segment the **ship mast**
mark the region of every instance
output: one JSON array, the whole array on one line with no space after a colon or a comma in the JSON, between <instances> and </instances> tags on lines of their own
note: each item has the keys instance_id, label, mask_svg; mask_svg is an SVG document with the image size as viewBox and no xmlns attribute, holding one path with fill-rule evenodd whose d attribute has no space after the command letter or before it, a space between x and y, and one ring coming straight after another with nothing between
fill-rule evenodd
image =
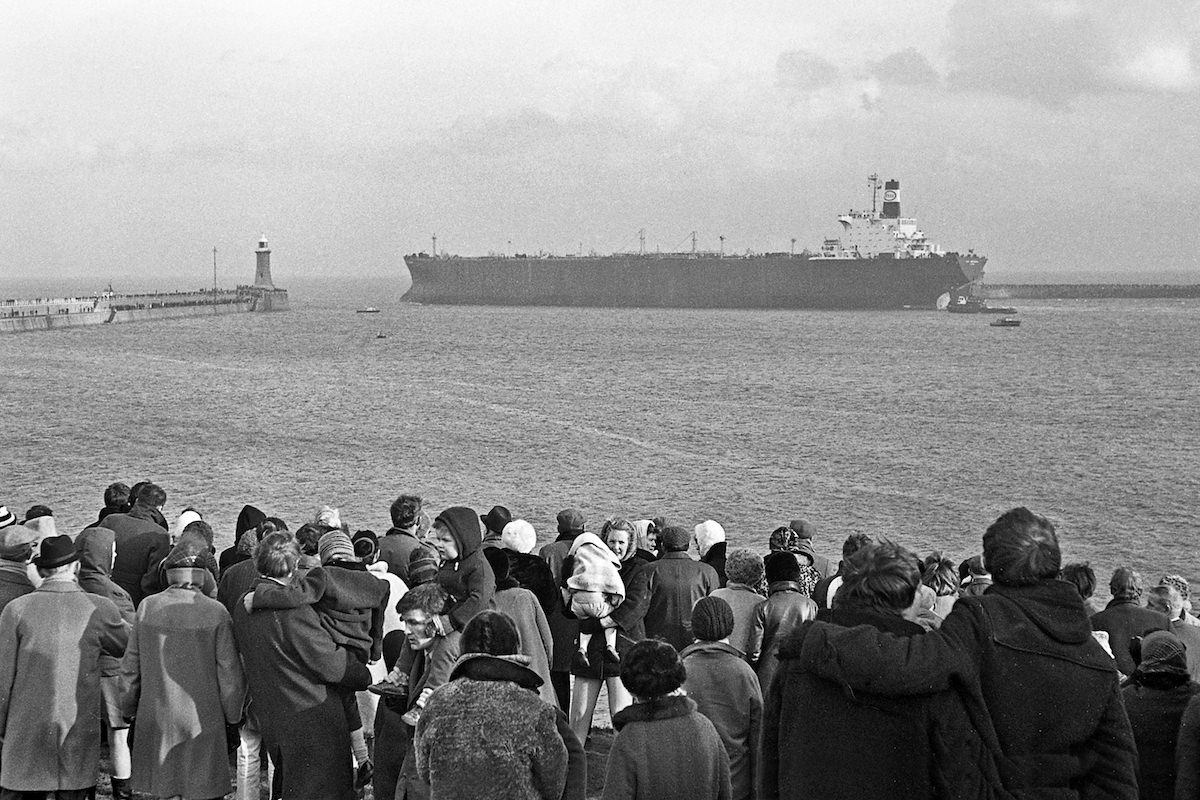
<instances>
[{"instance_id":1,"label":"ship mast","mask_svg":"<svg viewBox=\"0 0 1200 800\"><path fill-rule=\"evenodd\" d=\"M214 245L213 250L213 305L216 306L217 298L217 249Z\"/></svg>"},{"instance_id":2,"label":"ship mast","mask_svg":"<svg viewBox=\"0 0 1200 800\"><path fill-rule=\"evenodd\" d=\"M639 231L639 255L645 256L645 229L641 228Z\"/></svg>"},{"instance_id":3,"label":"ship mast","mask_svg":"<svg viewBox=\"0 0 1200 800\"><path fill-rule=\"evenodd\" d=\"M867 178L872 188L872 214L874 215L877 209L876 204L877 193L880 185L880 180L877 173L873 173Z\"/></svg>"},{"instance_id":4,"label":"ship mast","mask_svg":"<svg viewBox=\"0 0 1200 800\"><path fill-rule=\"evenodd\" d=\"M435 232L432 236L432 254L435 258L437 255L437 236Z\"/></svg>"}]
</instances>

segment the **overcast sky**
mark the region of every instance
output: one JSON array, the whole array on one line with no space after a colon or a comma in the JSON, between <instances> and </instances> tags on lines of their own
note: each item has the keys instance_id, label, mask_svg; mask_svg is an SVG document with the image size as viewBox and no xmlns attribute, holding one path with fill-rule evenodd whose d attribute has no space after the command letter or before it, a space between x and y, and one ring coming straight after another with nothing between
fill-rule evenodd
<instances>
[{"instance_id":1,"label":"overcast sky","mask_svg":"<svg viewBox=\"0 0 1200 800\"><path fill-rule=\"evenodd\" d=\"M650 249L686 249L694 229L703 248L758 251L817 246L837 231L836 214L869 205L868 174L902 180L905 215L915 216L932 239L948 249L985 252L991 282L1011 276L1125 272L1134 278L1169 271L1199 282L1200 218L1193 198L1200 155L1200 3L1177 0L957 0L818 2L496 2L29 2L4 0L0 35L0 278L150 279L188 287L211 280L212 246L219 247L225 286L252 279L253 249L260 233L272 242L276 279L394 274L403 254L430 247L431 233L450 252L634 250L642 227Z\"/></svg>"}]
</instances>

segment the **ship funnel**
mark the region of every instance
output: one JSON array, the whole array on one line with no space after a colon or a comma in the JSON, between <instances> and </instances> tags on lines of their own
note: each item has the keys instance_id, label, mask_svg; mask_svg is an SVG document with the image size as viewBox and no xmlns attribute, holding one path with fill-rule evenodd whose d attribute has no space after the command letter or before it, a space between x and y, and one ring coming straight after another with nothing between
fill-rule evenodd
<instances>
[{"instance_id":1,"label":"ship funnel","mask_svg":"<svg viewBox=\"0 0 1200 800\"><path fill-rule=\"evenodd\" d=\"M260 237L258 249L256 251L256 271L254 285L257 288L261 288L275 290L271 276L270 265L270 251L265 235Z\"/></svg>"},{"instance_id":2,"label":"ship funnel","mask_svg":"<svg viewBox=\"0 0 1200 800\"><path fill-rule=\"evenodd\" d=\"M901 216L900 201L900 183L896 180L888 180L885 184L884 188L881 218L896 219Z\"/></svg>"}]
</instances>

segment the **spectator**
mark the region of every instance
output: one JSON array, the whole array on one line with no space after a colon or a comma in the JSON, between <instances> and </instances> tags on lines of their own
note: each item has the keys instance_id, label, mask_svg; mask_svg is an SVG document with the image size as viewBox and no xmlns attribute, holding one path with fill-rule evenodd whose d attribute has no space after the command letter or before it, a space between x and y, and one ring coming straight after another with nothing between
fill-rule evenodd
<instances>
[{"instance_id":1,"label":"spectator","mask_svg":"<svg viewBox=\"0 0 1200 800\"><path fill-rule=\"evenodd\" d=\"M410 587L414 585L408 574L409 559L412 551L421 545L418 533L419 522L422 514L422 498L416 495L400 495L392 504L389 510L392 526L379 541L379 559L387 564L389 573L397 576ZM379 800L390 800L390 798L382 798Z\"/></svg>"},{"instance_id":2,"label":"spectator","mask_svg":"<svg viewBox=\"0 0 1200 800\"><path fill-rule=\"evenodd\" d=\"M694 561L687 552L693 532L681 527L669 526L662 532L661 541L664 551L661 558L643 567L649 599L645 616L646 637L661 638L680 651L694 640L690 627L691 611L696 601L718 588L719 579L715 570L710 565Z\"/></svg>"},{"instance_id":3,"label":"spectator","mask_svg":"<svg viewBox=\"0 0 1200 800\"><path fill-rule=\"evenodd\" d=\"M539 555L548 564L554 584L556 597L553 611L546 613L553 640L551 668L551 680L560 708L569 709L571 700L571 665L579 630L578 621L564 613L565 607L558 589L563 579L563 563L575 538L585 530L586 522L582 511L568 507L557 514L557 539L541 548Z\"/></svg>"},{"instance_id":4,"label":"spectator","mask_svg":"<svg viewBox=\"0 0 1200 800\"><path fill-rule=\"evenodd\" d=\"M114 531L117 555L112 572L112 580L128 593L136 607L146 595L156 590L158 577L156 572L158 565L171 549L170 538L162 511L166 501L166 492L154 483L143 483L135 486L130 495L132 506L128 512L109 514L102 521L102 525Z\"/></svg>"},{"instance_id":5,"label":"spectator","mask_svg":"<svg viewBox=\"0 0 1200 800\"><path fill-rule=\"evenodd\" d=\"M513 520L512 516L509 510L504 506L496 505L489 510L488 514L479 516L485 528L485 534L482 541L481 547L502 547L502 536L505 526Z\"/></svg>"},{"instance_id":6,"label":"spectator","mask_svg":"<svg viewBox=\"0 0 1200 800\"><path fill-rule=\"evenodd\" d=\"M787 551L776 551L768 555L764 561L766 579L768 583L768 598L758 607L752 635L755 640L761 642L761 653L756 663L756 671L763 696L767 696L778 665L777 653L784 639L803 622L816 618L817 608L799 581L805 569L812 570L808 565L801 566L794 553Z\"/></svg>"},{"instance_id":7,"label":"spectator","mask_svg":"<svg viewBox=\"0 0 1200 800\"><path fill-rule=\"evenodd\" d=\"M764 579L764 562L760 555L746 548L736 548L729 552L726 565L728 581L725 587L716 590L709 596L721 598L729 605L733 613L734 627L729 637L729 644L743 653L743 658L751 664L756 663L761 649L761 630L754 627L758 609L766 599L755 589Z\"/></svg>"},{"instance_id":8,"label":"spectator","mask_svg":"<svg viewBox=\"0 0 1200 800\"><path fill-rule=\"evenodd\" d=\"M694 534L700 561L713 567L719 578L719 587L724 587L727 582L726 570L727 546L725 530L720 524L710 519L695 526Z\"/></svg>"},{"instance_id":9,"label":"spectator","mask_svg":"<svg viewBox=\"0 0 1200 800\"><path fill-rule=\"evenodd\" d=\"M856 533L847 537L842 548L842 558L835 573L818 581L811 595L819 610L829 610L832 606L832 601L842 582L846 563L850 557L860 549L872 543L872 539L868 534Z\"/></svg>"},{"instance_id":10,"label":"spectator","mask_svg":"<svg viewBox=\"0 0 1200 800\"><path fill-rule=\"evenodd\" d=\"M1130 650L1130 644L1135 637L1141 637L1154 630L1169 630L1169 620L1166 614L1148 609L1140 605L1140 598L1143 592L1139 574L1127 567L1121 567L1114 571L1110 583L1111 599L1104 610L1090 617L1092 629L1107 632L1117 667L1123 675L1131 675L1135 666Z\"/></svg>"},{"instance_id":11,"label":"spectator","mask_svg":"<svg viewBox=\"0 0 1200 800\"><path fill-rule=\"evenodd\" d=\"M30 575L30 559L38 539L38 532L26 526L16 524L14 516L4 507L0 505L0 612L11 601L34 591L37 587Z\"/></svg>"}]
</instances>

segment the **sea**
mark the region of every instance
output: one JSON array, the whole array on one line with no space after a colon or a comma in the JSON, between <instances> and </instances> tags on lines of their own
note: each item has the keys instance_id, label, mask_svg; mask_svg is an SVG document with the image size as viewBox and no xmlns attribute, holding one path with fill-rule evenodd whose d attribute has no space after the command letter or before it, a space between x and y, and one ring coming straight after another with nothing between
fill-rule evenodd
<instances>
[{"instance_id":1,"label":"sea","mask_svg":"<svg viewBox=\"0 0 1200 800\"><path fill-rule=\"evenodd\" d=\"M418 493L432 510L463 504L482 512L499 503L534 524L541 542L552 540L559 509L580 507L595 530L607 516L664 517L689 527L709 518L723 524L731 544L765 551L770 530L797 517L817 525L816 548L836 561L844 538L855 531L892 539L923 554L937 550L957 561L979 552L982 532L1002 511L1024 504L1055 522L1067 561L1090 561L1104 586L1113 568L1131 564L1152 586L1164 572L1200 579L1197 533L1200 529L1200 300L1018 301L1020 328L990 328L991 317L923 311L870 312L539 308L426 306L400 302L400 281L385 279L294 283L289 311L0 336L2 431L0 501L19 514L35 502L52 506L61 531L75 533L94 520L109 482L151 479L166 488L168 519L192 505L214 526L220 546L231 543L238 510L250 503L297 526L328 503L355 529L387 530L389 504L399 493Z\"/></svg>"}]
</instances>

